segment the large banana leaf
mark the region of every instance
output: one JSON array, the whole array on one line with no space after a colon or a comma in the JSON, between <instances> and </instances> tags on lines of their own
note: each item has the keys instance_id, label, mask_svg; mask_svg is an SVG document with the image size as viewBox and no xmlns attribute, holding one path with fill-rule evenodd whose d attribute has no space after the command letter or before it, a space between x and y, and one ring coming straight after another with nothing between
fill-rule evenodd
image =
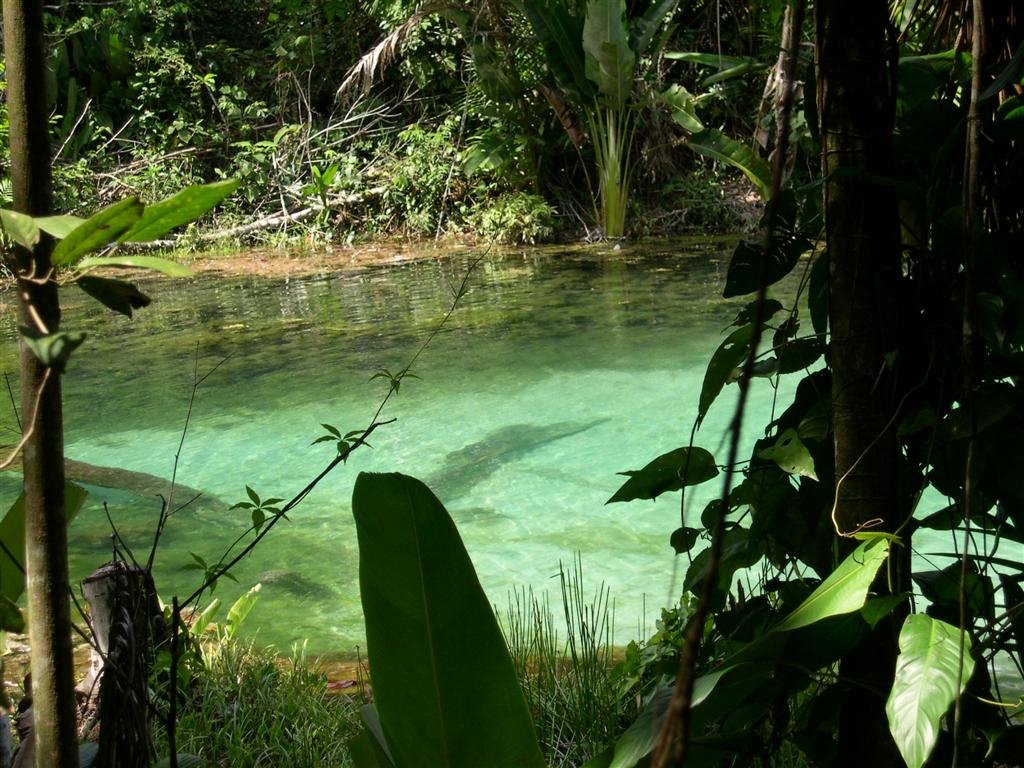
<instances>
[{"instance_id":1,"label":"large banana leaf","mask_svg":"<svg viewBox=\"0 0 1024 768\"><path fill-rule=\"evenodd\" d=\"M964 637L964 655L962 669L960 663L960 629L924 614L911 614L905 621L899 636L900 651L893 685L886 707L890 730L908 768L919 768L924 764L935 745L940 731L940 721L968 680L973 670L974 662L970 655L970 638Z\"/></svg>"},{"instance_id":2,"label":"large banana leaf","mask_svg":"<svg viewBox=\"0 0 1024 768\"><path fill-rule=\"evenodd\" d=\"M630 46L637 56L643 56L657 31L667 16L678 5L678 0L654 0L644 15L630 21L629 37Z\"/></svg>"},{"instance_id":3,"label":"large banana leaf","mask_svg":"<svg viewBox=\"0 0 1024 768\"><path fill-rule=\"evenodd\" d=\"M583 45L587 78L594 83L610 108L622 110L631 92L636 62L636 56L629 42L629 34L625 19L625 0L589 0L583 30Z\"/></svg>"},{"instance_id":4,"label":"large banana leaf","mask_svg":"<svg viewBox=\"0 0 1024 768\"><path fill-rule=\"evenodd\" d=\"M523 13L529 21L544 51L546 64L560 89L569 95L578 104L590 103L596 95L594 86L587 77L582 41L584 20L572 13L564 0L523 0L520 6Z\"/></svg>"},{"instance_id":5,"label":"large banana leaf","mask_svg":"<svg viewBox=\"0 0 1024 768\"><path fill-rule=\"evenodd\" d=\"M755 154L747 145L730 138L715 129L708 129L687 139L687 145L694 151L717 160L727 163L741 170L757 188L763 200L770 198L771 182L771 171L767 163Z\"/></svg>"},{"instance_id":6,"label":"large banana leaf","mask_svg":"<svg viewBox=\"0 0 1024 768\"><path fill-rule=\"evenodd\" d=\"M418 766L480 768L540 768L544 766L529 713L499 626L451 518L432 492L420 481L402 474L360 474L356 482L352 502L360 551L360 588L366 624L371 678L384 741L397 768Z\"/></svg>"}]
</instances>

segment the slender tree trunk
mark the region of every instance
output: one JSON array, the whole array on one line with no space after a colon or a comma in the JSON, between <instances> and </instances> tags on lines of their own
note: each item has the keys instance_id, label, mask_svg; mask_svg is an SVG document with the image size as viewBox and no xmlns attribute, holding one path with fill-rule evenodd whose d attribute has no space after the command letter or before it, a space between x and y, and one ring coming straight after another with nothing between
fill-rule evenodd
<instances>
[{"instance_id":1,"label":"slender tree trunk","mask_svg":"<svg viewBox=\"0 0 1024 768\"><path fill-rule=\"evenodd\" d=\"M896 314L900 256L900 234L895 196L879 180L890 173L895 91L894 68L888 36L889 12L887 0L821 0L817 5L818 97L822 139L826 232L830 269L830 306L833 428L837 485L833 522L844 537L864 527L891 531L900 523L899 452L893 416L896 408L893 370L898 342ZM897 615L892 623L884 621L840 666L840 675L852 684L840 712L839 752L841 765L882 767L902 764L888 729L883 706L895 672ZM875 587L885 589L884 577Z\"/></svg>"},{"instance_id":2,"label":"slender tree trunk","mask_svg":"<svg viewBox=\"0 0 1024 768\"><path fill-rule=\"evenodd\" d=\"M21 355L21 385L23 428L32 432L23 449L27 579L36 765L51 768L77 767L76 723L68 591L67 541L64 511L63 436L60 379L58 373L43 366L25 346ZM36 216L50 213L51 185L42 0L3 0L4 46L10 126L11 177L15 210ZM46 235L32 251L15 248L20 323L53 333L59 327L60 311L56 284L50 279L52 242Z\"/></svg>"}]
</instances>

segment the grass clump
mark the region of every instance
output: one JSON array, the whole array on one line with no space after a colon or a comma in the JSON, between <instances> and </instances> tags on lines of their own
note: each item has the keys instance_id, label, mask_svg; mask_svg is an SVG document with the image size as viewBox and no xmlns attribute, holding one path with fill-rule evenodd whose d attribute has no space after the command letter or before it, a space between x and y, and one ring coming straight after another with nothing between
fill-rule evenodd
<instances>
[{"instance_id":1,"label":"grass clump","mask_svg":"<svg viewBox=\"0 0 1024 768\"><path fill-rule=\"evenodd\" d=\"M325 768L352 765L345 744L359 729L359 702L347 696L329 693L326 676L297 651L287 660L280 660L272 648L260 648L250 641L227 639L204 651L204 664L188 689L187 701L179 715L177 729L177 751L204 757L208 765L236 768ZM159 755L167 752L164 744L157 747Z\"/></svg>"},{"instance_id":2,"label":"grass clump","mask_svg":"<svg viewBox=\"0 0 1024 768\"><path fill-rule=\"evenodd\" d=\"M565 639L560 637L555 625L555 618L547 597L539 598L530 590L517 591L510 598L504 624L507 642L530 709L541 748L550 768L566 768L580 765L615 741L636 714L633 698L622 695L614 658L614 613L608 589L602 584L591 598L584 595L581 561L577 557L571 570L559 569L562 610L565 626Z\"/></svg>"}]
</instances>

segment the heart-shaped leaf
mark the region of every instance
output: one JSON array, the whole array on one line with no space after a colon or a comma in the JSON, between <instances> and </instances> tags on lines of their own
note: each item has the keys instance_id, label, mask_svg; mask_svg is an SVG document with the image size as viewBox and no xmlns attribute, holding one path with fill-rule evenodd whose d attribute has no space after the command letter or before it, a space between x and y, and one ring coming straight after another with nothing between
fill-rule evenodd
<instances>
[{"instance_id":1,"label":"heart-shaped leaf","mask_svg":"<svg viewBox=\"0 0 1024 768\"><path fill-rule=\"evenodd\" d=\"M893 686L886 704L886 712L891 732L908 768L920 768L928 758L938 739L941 719L969 679L974 667L974 661L970 654L971 643L969 636L963 636L963 660L960 664L960 632L958 628L924 614L912 614L906 618L899 636L900 649Z\"/></svg>"},{"instance_id":2,"label":"heart-shaped leaf","mask_svg":"<svg viewBox=\"0 0 1024 768\"><path fill-rule=\"evenodd\" d=\"M639 470L618 473L630 477L606 503L629 501L636 499L654 499L662 493L678 490L685 486L693 486L704 482L716 476L718 471L714 458L707 450L697 447L681 447L657 457Z\"/></svg>"}]
</instances>

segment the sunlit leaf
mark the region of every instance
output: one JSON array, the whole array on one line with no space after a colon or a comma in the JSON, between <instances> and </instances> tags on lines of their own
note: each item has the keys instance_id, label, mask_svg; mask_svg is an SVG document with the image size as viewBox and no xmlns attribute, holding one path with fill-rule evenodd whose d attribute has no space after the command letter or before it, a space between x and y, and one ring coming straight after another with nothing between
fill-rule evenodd
<instances>
[{"instance_id":1,"label":"sunlit leaf","mask_svg":"<svg viewBox=\"0 0 1024 768\"><path fill-rule=\"evenodd\" d=\"M120 280L98 277L90 275L83 275L76 280L76 284L85 292L109 308L132 318L133 310L145 307L151 303L151 299L140 291L136 286Z\"/></svg>"},{"instance_id":2,"label":"sunlit leaf","mask_svg":"<svg viewBox=\"0 0 1024 768\"><path fill-rule=\"evenodd\" d=\"M52 255L52 260L55 265L66 266L74 264L88 254L101 249L114 242L137 222L143 211L143 205L137 198L131 197L107 207L87 219L65 235L55 248Z\"/></svg>"},{"instance_id":3,"label":"sunlit leaf","mask_svg":"<svg viewBox=\"0 0 1024 768\"><path fill-rule=\"evenodd\" d=\"M654 499L662 493L678 490L685 486L693 486L704 482L716 476L718 472L713 456L701 447L681 447L657 457L639 470L620 472L629 478L606 503L629 501L636 499Z\"/></svg>"},{"instance_id":4,"label":"sunlit leaf","mask_svg":"<svg viewBox=\"0 0 1024 768\"><path fill-rule=\"evenodd\" d=\"M777 439L774 445L757 451L759 458L774 461L781 469L789 474L802 476L817 480L817 476L815 472L813 458L800 439L795 429L786 429Z\"/></svg>"},{"instance_id":5,"label":"sunlit leaf","mask_svg":"<svg viewBox=\"0 0 1024 768\"><path fill-rule=\"evenodd\" d=\"M226 632L229 637L236 636L239 629L253 609L258 599L261 584L257 583L250 589L233 603L228 612L226 619L227 628ZM224 576L230 577L230 573L225 573Z\"/></svg>"},{"instance_id":6,"label":"sunlit leaf","mask_svg":"<svg viewBox=\"0 0 1024 768\"><path fill-rule=\"evenodd\" d=\"M882 539L862 543L817 587L807 599L774 628L778 631L786 631L809 625L828 617L852 612L861 609L867 599L871 585L879 568L885 560L889 549L887 542Z\"/></svg>"},{"instance_id":7,"label":"sunlit leaf","mask_svg":"<svg viewBox=\"0 0 1024 768\"><path fill-rule=\"evenodd\" d=\"M147 206L133 226L118 237L120 242L141 242L153 240L184 224L194 221L213 208L236 189L240 180L232 179L201 185L191 186L162 201Z\"/></svg>"},{"instance_id":8,"label":"sunlit leaf","mask_svg":"<svg viewBox=\"0 0 1024 768\"><path fill-rule=\"evenodd\" d=\"M623 0L588 0L583 29L582 41L585 58L585 70L587 78L594 83L612 108L619 109L624 106L633 88L633 78L636 62L636 53L630 48L625 20L625 5Z\"/></svg>"},{"instance_id":9,"label":"sunlit leaf","mask_svg":"<svg viewBox=\"0 0 1024 768\"><path fill-rule=\"evenodd\" d=\"M6 234L16 243L31 251L39 241L40 229L35 219L27 215L12 210L0 209L0 221Z\"/></svg>"},{"instance_id":10,"label":"sunlit leaf","mask_svg":"<svg viewBox=\"0 0 1024 768\"><path fill-rule=\"evenodd\" d=\"M770 198L771 181L771 171L766 162L755 154L747 144L730 138L715 129L709 129L689 138L686 143L693 151L731 165L741 170L757 188L763 200Z\"/></svg>"},{"instance_id":11,"label":"sunlit leaf","mask_svg":"<svg viewBox=\"0 0 1024 768\"><path fill-rule=\"evenodd\" d=\"M58 216L36 217L35 222L38 227L49 234L58 239L62 239L66 237L76 228L86 221L79 217L71 215L56 215Z\"/></svg>"},{"instance_id":12,"label":"sunlit leaf","mask_svg":"<svg viewBox=\"0 0 1024 768\"><path fill-rule=\"evenodd\" d=\"M905 621L899 636L900 651L893 686L886 704L886 712L891 733L908 768L920 768L928 758L938 739L941 719L969 679L974 667L974 661L970 655L971 642L969 636L963 636L963 662L961 671L960 656L960 629L924 614L911 614Z\"/></svg>"},{"instance_id":13,"label":"sunlit leaf","mask_svg":"<svg viewBox=\"0 0 1024 768\"><path fill-rule=\"evenodd\" d=\"M736 368L745 361L749 353L753 335L753 326L748 325L737 329L725 339L712 356L706 371L700 395L697 423L699 427L711 406Z\"/></svg>"},{"instance_id":14,"label":"sunlit leaf","mask_svg":"<svg viewBox=\"0 0 1024 768\"><path fill-rule=\"evenodd\" d=\"M78 262L77 268L82 271L98 267L111 267L144 269L157 271L172 277L189 277L193 274L187 267L164 258L147 256L116 255L108 257L87 257Z\"/></svg>"}]
</instances>

